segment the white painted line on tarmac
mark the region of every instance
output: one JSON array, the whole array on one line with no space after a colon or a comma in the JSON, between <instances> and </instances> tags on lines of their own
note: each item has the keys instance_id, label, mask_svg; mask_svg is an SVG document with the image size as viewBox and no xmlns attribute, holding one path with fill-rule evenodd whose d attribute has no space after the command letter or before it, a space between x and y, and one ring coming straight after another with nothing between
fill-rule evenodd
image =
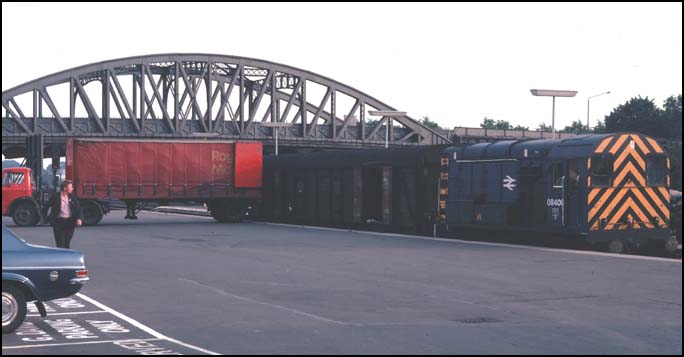
<instances>
[{"instance_id":1,"label":"white painted line on tarmac","mask_svg":"<svg viewBox=\"0 0 684 357\"><path fill-rule=\"evenodd\" d=\"M178 345L204 353L211 355L221 355L218 353L214 352L192 345L180 341L166 336L155 330L123 314L85 295L78 293L77 296L90 303L104 310L125 321L159 339L165 340Z\"/></svg>"},{"instance_id":2,"label":"white painted line on tarmac","mask_svg":"<svg viewBox=\"0 0 684 357\"><path fill-rule=\"evenodd\" d=\"M75 315L88 314L107 313L107 311L85 311L81 312L77 312L59 313L50 313L47 315L52 316ZM25 316L30 317L39 317L42 315L38 314L28 314Z\"/></svg>"},{"instance_id":3,"label":"white painted line on tarmac","mask_svg":"<svg viewBox=\"0 0 684 357\"><path fill-rule=\"evenodd\" d=\"M347 323L340 321L334 320L321 316L309 313L299 310L279 305L261 301L246 297L237 295L227 292L224 290L207 285L201 283L190 279L179 278L178 280L185 282L212 290L220 295L227 296L239 300L247 302L271 307L277 309L284 310L295 314L330 323L338 324L343 325L347 325Z\"/></svg>"},{"instance_id":4,"label":"white painted line on tarmac","mask_svg":"<svg viewBox=\"0 0 684 357\"><path fill-rule=\"evenodd\" d=\"M253 222L256 224L291 227L320 230L325 230L341 232L366 234L384 236L390 236L425 240L476 245L512 248L525 249L541 251L567 253L574 254L620 258L638 260L669 262L677 263L681 264L683 260L668 258L617 254L601 252L539 247L532 246L501 243L468 241L456 239L444 238L436 238L423 236L389 233L343 229L324 227L295 225L291 224L264 222Z\"/></svg>"},{"instance_id":5,"label":"white painted line on tarmac","mask_svg":"<svg viewBox=\"0 0 684 357\"><path fill-rule=\"evenodd\" d=\"M140 341L145 342L163 340L159 338L154 338L152 339L135 339L115 340L93 341L82 342L64 343L43 344L31 345L9 346L3 346L1 350L9 350L29 348L51 347L62 346L89 345L98 344L112 343L134 341Z\"/></svg>"}]
</instances>

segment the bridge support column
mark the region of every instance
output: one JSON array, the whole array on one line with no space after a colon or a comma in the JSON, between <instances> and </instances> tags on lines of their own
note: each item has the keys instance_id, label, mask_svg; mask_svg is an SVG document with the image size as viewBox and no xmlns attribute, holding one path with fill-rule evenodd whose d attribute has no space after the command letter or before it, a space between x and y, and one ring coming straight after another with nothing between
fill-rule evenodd
<instances>
[{"instance_id":1,"label":"bridge support column","mask_svg":"<svg viewBox=\"0 0 684 357\"><path fill-rule=\"evenodd\" d=\"M50 181L54 190L57 191L59 186L59 182L58 171L60 168L60 156L59 145L52 144L51 154L52 162L51 179Z\"/></svg>"},{"instance_id":2,"label":"bridge support column","mask_svg":"<svg viewBox=\"0 0 684 357\"><path fill-rule=\"evenodd\" d=\"M352 170L352 222L356 224L361 223L362 217L362 196L363 192L362 187L362 171L361 167L354 167Z\"/></svg>"},{"instance_id":3,"label":"bridge support column","mask_svg":"<svg viewBox=\"0 0 684 357\"><path fill-rule=\"evenodd\" d=\"M392 212L392 167L382 167L382 216L383 224L387 225L391 224Z\"/></svg>"},{"instance_id":4,"label":"bridge support column","mask_svg":"<svg viewBox=\"0 0 684 357\"><path fill-rule=\"evenodd\" d=\"M273 190L274 194L272 198L273 202L272 203L273 209L274 207L273 213L273 217L277 219L282 217L282 201L281 196L282 198L281 179L281 171L276 169L277 170L273 170Z\"/></svg>"}]
</instances>

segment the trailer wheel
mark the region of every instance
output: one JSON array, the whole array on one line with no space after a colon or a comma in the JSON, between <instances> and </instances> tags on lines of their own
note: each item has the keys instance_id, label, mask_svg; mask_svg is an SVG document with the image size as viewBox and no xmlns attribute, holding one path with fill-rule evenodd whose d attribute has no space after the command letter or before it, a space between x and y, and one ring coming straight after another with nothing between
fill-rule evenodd
<instances>
[{"instance_id":1,"label":"trailer wheel","mask_svg":"<svg viewBox=\"0 0 684 357\"><path fill-rule=\"evenodd\" d=\"M27 310L26 303L26 299L23 291L14 285L8 284L7 285L3 283L2 290L2 333L5 334L15 331L23 322L25 318Z\"/></svg>"},{"instance_id":2,"label":"trailer wheel","mask_svg":"<svg viewBox=\"0 0 684 357\"><path fill-rule=\"evenodd\" d=\"M215 209L210 211L211 216L217 221L221 223L226 223L224 216L219 210Z\"/></svg>"},{"instance_id":3,"label":"trailer wheel","mask_svg":"<svg viewBox=\"0 0 684 357\"><path fill-rule=\"evenodd\" d=\"M214 202L209 205L209 209L211 214L214 219L221 223L239 223L243 219L244 215L242 208L238 204L225 202Z\"/></svg>"},{"instance_id":4,"label":"trailer wheel","mask_svg":"<svg viewBox=\"0 0 684 357\"><path fill-rule=\"evenodd\" d=\"M242 219L242 215L231 211L230 209L224 208L223 209L213 210L211 212L212 217L216 220L221 223L239 223Z\"/></svg>"},{"instance_id":5,"label":"trailer wheel","mask_svg":"<svg viewBox=\"0 0 684 357\"><path fill-rule=\"evenodd\" d=\"M245 216L243 207L239 205L231 205L226 211L229 224L230 223L239 223L243 220Z\"/></svg>"},{"instance_id":6,"label":"trailer wheel","mask_svg":"<svg viewBox=\"0 0 684 357\"><path fill-rule=\"evenodd\" d=\"M608 247L608 252L616 254L621 254L625 253L625 245L621 240L617 239L614 239L609 242Z\"/></svg>"},{"instance_id":7,"label":"trailer wheel","mask_svg":"<svg viewBox=\"0 0 684 357\"><path fill-rule=\"evenodd\" d=\"M18 226L35 226L39 222L40 218L39 212L33 203L28 201L18 203L18 206L14 210L12 216L14 223Z\"/></svg>"},{"instance_id":8,"label":"trailer wheel","mask_svg":"<svg viewBox=\"0 0 684 357\"><path fill-rule=\"evenodd\" d=\"M84 201L81 206L82 210L82 220L84 225L89 226L95 225L99 223L103 217L102 209L100 208L99 204L93 201Z\"/></svg>"}]
</instances>

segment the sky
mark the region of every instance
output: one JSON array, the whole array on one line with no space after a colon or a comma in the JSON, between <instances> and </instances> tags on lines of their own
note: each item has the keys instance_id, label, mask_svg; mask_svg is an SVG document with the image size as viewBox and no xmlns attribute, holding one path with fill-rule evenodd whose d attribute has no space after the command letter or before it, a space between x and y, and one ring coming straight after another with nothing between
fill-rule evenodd
<instances>
[{"instance_id":1,"label":"sky","mask_svg":"<svg viewBox=\"0 0 684 357\"><path fill-rule=\"evenodd\" d=\"M576 98L556 98L556 128L562 128L578 118L586 124L588 96L608 91L612 93L591 99L591 125L631 98L637 96L653 98L660 107L668 96L682 94L682 3L586 3L582 4L496 3L475 4L463 3L353 3L168 4L16 4L2 2L2 91L48 74L91 63L124 57L160 53L213 53L257 58L309 70L358 89L415 118L428 116L443 127L478 127L485 117L535 128L541 123L551 124L551 98L531 96L530 89L578 90Z\"/></svg>"}]
</instances>

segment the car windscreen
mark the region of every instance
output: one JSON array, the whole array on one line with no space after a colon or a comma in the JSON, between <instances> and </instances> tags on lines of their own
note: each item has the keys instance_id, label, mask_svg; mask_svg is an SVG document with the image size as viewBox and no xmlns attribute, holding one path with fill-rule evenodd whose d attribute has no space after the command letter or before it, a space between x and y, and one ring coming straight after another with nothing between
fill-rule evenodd
<instances>
[{"instance_id":1,"label":"car windscreen","mask_svg":"<svg viewBox=\"0 0 684 357\"><path fill-rule=\"evenodd\" d=\"M2 251L11 250L15 250L20 249L24 247L24 242L8 229L3 225L2 228Z\"/></svg>"}]
</instances>

